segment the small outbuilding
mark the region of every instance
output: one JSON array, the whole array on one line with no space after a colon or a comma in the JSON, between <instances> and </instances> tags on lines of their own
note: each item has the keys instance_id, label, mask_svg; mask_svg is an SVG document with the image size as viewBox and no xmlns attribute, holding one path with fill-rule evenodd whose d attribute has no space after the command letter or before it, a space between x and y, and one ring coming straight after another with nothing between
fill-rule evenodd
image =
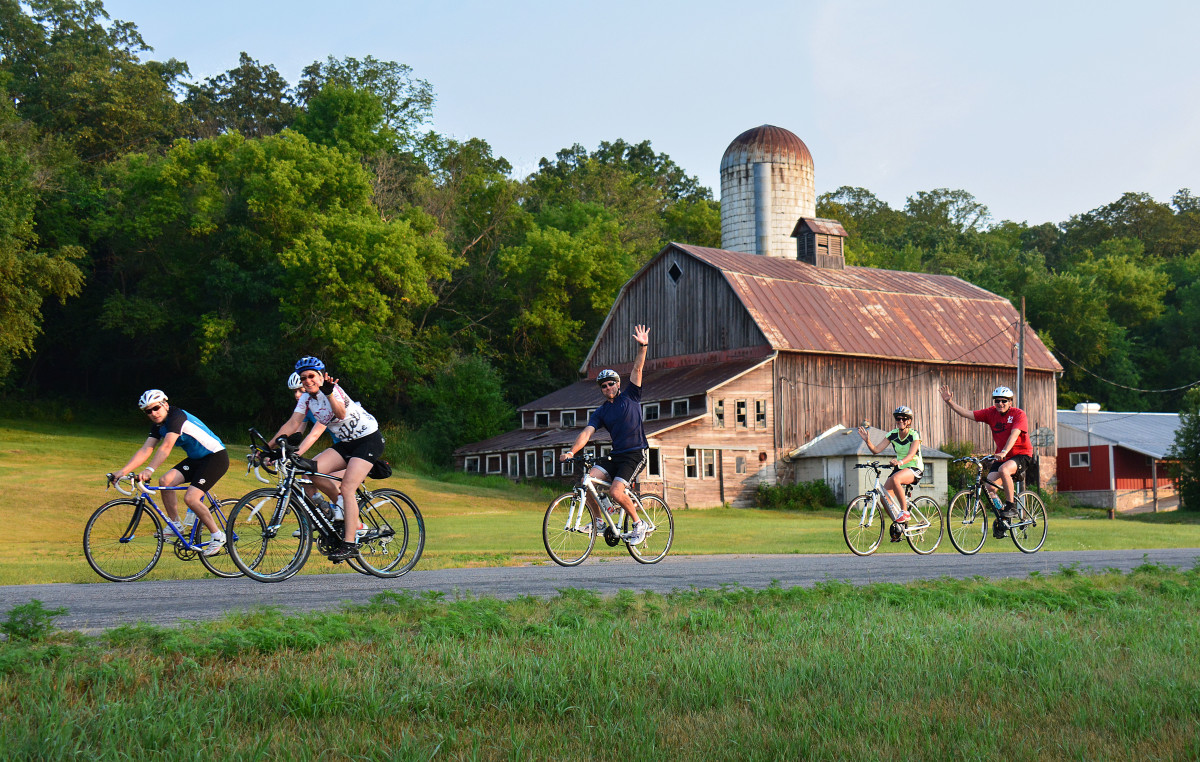
<instances>
[{"instance_id":1,"label":"small outbuilding","mask_svg":"<svg viewBox=\"0 0 1200 762\"><path fill-rule=\"evenodd\" d=\"M1169 479L1165 462L1180 424L1178 413L1101 412L1096 404L1081 404L1074 410L1057 410L1058 446L1057 491L1077 504L1108 508L1117 511L1174 509L1179 502L1173 482Z\"/></svg>"}]
</instances>

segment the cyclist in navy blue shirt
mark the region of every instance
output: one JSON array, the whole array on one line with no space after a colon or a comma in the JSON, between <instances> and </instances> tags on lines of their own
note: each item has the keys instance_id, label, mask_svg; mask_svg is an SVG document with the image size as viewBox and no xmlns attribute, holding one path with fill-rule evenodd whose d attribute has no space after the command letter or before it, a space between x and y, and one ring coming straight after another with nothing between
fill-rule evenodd
<instances>
[{"instance_id":1,"label":"cyclist in navy blue shirt","mask_svg":"<svg viewBox=\"0 0 1200 762\"><path fill-rule=\"evenodd\" d=\"M629 514L632 523L631 530L622 537L632 545L643 543L648 526L638 518L635 504L628 494L628 488L647 464L648 443L644 433L641 399L641 385L644 364L648 353L649 330L645 325L637 325L632 335L638 347L633 367L629 375L629 386L622 390L619 373L610 369L601 370L596 379L606 401L594 411L585 427L568 451L560 455L560 460L568 460L586 445L593 433L602 427L608 431L612 442L611 453L596 461L591 473L593 477L612 482L609 496ZM604 520L593 514L592 531L603 532L605 525Z\"/></svg>"},{"instance_id":2,"label":"cyclist in navy blue shirt","mask_svg":"<svg viewBox=\"0 0 1200 762\"><path fill-rule=\"evenodd\" d=\"M227 450L221 441L202 421L181 408L173 408L162 390L150 389L139 398L139 406L149 417L151 424L147 440L123 467L114 473L131 474L159 447L149 464L136 475L141 482L149 481L155 471L165 463L176 444L183 448L186 457L159 478L159 487L174 487L187 482L190 486L185 492L184 501L210 532L211 538L203 550L204 556L213 555L220 551L225 541L225 535L202 500L205 491L209 491L228 470L229 462ZM176 526L181 528L177 505L177 491L162 491L162 497L165 511Z\"/></svg>"}]
</instances>

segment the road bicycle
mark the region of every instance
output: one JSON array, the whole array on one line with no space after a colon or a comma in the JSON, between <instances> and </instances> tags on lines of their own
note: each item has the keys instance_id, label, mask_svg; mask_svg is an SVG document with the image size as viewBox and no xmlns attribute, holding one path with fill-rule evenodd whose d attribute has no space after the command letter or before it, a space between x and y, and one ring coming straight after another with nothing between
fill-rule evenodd
<instances>
[{"instance_id":1,"label":"road bicycle","mask_svg":"<svg viewBox=\"0 0 1200 762\"><path fill-rule=\"evenodd\" d=\"M960 491L952 498L947 513L950 541L961 554L972 555L978 552L988 538L988 513L989 507L999 520L998 510L986 489L985 482L1003 494L1003 485L993 482L985 476L996 459L991 456L980 458L968 456L952 461L970 463L978 467L975 483L968 488ZM1007 520L1008 532L1017 548L1025 553L1033 553L1041 548L1047 536L1047 516L1044 503L1036 493L1020 489L1014 502L1019 516Z\"/></svg>"},{"instance_id":2,"label":"road bicycle","mask_svg":"<svg viewBox=\"0 0 1200 762\"><path fill-rule=\"evenodd\" d=\"M251 452L247 457L249 469L261 469L279 477L275 487L254 490L241 498L229 511L229 527L237 529L236 538L226 543L229 553L237 567L252 579L262 582L282 582L302 570L315 545L319 553L327 556L341 546L344 523L327 512L324 500L310 498L305 488L315 475L340 482L338 475L320 473L314 461L299 456L285 436L278 439L273 449L257 431L251 428ZM420 559L425 540L424 521L415 502L401 491L389 488L370 490L361 485L356 494L363 529L359 530L358 553L346 561L354 571L383 578L396 578L410 571ZM270 482L258 474L259 481Z\"/></svg>"},{"instance_id":3,"label":"road bicycle","mask_svg":"<svg viewBox=\"0 0 1200 762\"><path fill-rule=\"evenodd\" d=\"M242 576L242 572L232 561L226 547L213 556L204 556L201 551L210 538L210 533L197 516L191 527L177 528L153 500L152 492L185 491L190 486L154 487L140 481L132 474L121 476L110 473L106 475L108 487L114 487L127 497L113 500L100 506L87 521L83 536L83 548L86 559L93 570L105 579L121 582L138 580L147 575L159 561L165 544L171 542L174 553L180 560L189 561L199 558L206 569L218 577L231 578ZM226 525L225 510L237 502L235 498L221 501L205 490L202 500L206 500L218 526ZM128 491L121 486L122 482L129 482ZM227 531L227 539L233 535Z\"/></svg>"},{"instance_id":4,"label":"road bicycle","mask_svg":"<svg viewBox=\"0 0 1200 762\"><path fill-rule=\"evenodd\" d=\"M606 524L602 537L608 546L615 547L623 541L622 535L630 531L632 526L629 516L609 495L611 482L592 477L590 471L595 462L595 455L589 452L576 455L570 460L583 463L583 477L574 490L557 497L548 505L543 522L543 541L548 554L555 563L567 567L575 566L583 562L593 550L598 534L593 528L593 517L587 503L590 498ZM673 517L667 504L659 495L626 493L634 500L638 517L649 525L644 542L636 545L626 542L627 550L636 561L645 564L656 563L666 556L673 541ZM622 525L617 524L622 516Z\"/></svg>"},{"instance_id":5,"label":"road bicycle","mask_svg":"<svg viewBox=\"0 0 1200 762\"><path fill-rule=\"evenodd\" d=\"M880 482L880 473L889 466L876 461L865 464L855 464L856 469L871 468L875 473L875 482L870 490L851 501L844 514L843 527L844 538L851 552L860 556L869 556L877 550L883 538L884 516L891 518L894 502ZM890 539L895 543L905 538L914 552L924 555L934 552L940 543L943 531L942 513L936 501L927 496L911 498L912 484L907 484L905 489L910 517L907 522L892 521L889 531Z\"/></svg>"}]
</instances>

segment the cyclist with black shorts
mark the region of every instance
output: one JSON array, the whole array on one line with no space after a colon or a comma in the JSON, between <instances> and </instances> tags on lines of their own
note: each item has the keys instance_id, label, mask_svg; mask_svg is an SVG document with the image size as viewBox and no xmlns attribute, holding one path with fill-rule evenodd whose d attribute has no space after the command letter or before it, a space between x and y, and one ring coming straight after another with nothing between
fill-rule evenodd
<instances>
[{"instance_id":1,"label":"cyclist with black shorts","mask_svg":"<svg viewBox=\"0 0 1200 762\"><path fill-rule=\"evenodd\" d=\"M893 471L883 486L894 495L901 513L895 520L899 522L907 522L910 517L907 505L906 485L913 484L919 481L923 474L923 460L921 454L921 435L912 428L913 412L909 407L902 405L893 412L896 428L887 433L886 439L877 446L871 442L866 427L860 427L856 430L872 453L877 455L891 443L897 457L889 461Z\"/></svg>"},{"instance_id":2,"label":"cyclist with black shorts","mask_svg":"<svg viewBox=\"0 0 1200 762\"><path fill-rule=\"evenodd\" d=\"M999 386L992 393L993 407L972 411L953 402L953 395L948 386L944 385L939 390L943 399L955 413L970 420L987 423L991 428L996 448L995 456L997 463L987 478L993 482L999 477L1006 491L1007 500L998 512L1001 519L1017 518L1018 512L1014 504L1015 496L1014 479L1022 479L1032 462L1033 450L1029 436L1027 416L1022 410L1013 406L1013 391L1005 386ZM999 520L994 523L994 537L1003 538L1007 528L1006 521ZM989 484L985 484L989 493L994 495L995 489Z\"/></svg>"},{"instance_id":3,"label":"cyclist with black shorts","mask_svg":"<svg viewBox=\"0 0 1200 762\"><path fill-rule=\"evenodd\" d=\"M301 382L301 392L293 413L271 440L300 431L307 413L311 412L315 422L296 450L301 453L307 451L327 428L337 442L316 456L317 469L322 473L335 474L344 470L341 483L316 476L312 481L323 494L343 506L345 527L342 546L329 555L330 560L341 561L358 554L357 533L360 527L359 514L355 493L377 461L383 456L384 441L375 418L349 396L327 372L324 363L316 357L308 356L297 361L294 369Z\"/></svg>"},{"instance_id":4,"label":"cyclist with black shorts","mask_svg":"<svg viewBox=\"0 0 1200 762\"><path fill-rule=\"evenodd\" d=\"M146 461L158 445L158 450L145 468L135 474L143 483L150 480L154 472L166 462L177 442L184 449L186 457L159 478L159 487L175 487L183 483L190 484L184 495L184 501L209 531L211 536L202 551L206 557L219 553L225 541L225 534L202 499L205 491L209 491L228 470L229 460L227 450L219 438L199 419L181 408L174 408L169 404L167 395L159 389L151 389L141 395L137 404L151 420L151 426L147 440L123 467L113 473L131 474ZM169 518L183 534L177 507L177 491L169 490L161 493L165 510Z\"/></svg>"},{"instance_id":5,"label":"cyclist with black shorts","mask_svg":"<svg viewBox=\"0 0 1200 762\"><path fill-rule=\"evenodd\" d=\"M629 375L629 386L622 390L619 373L610 369L602 370L596 378L605 401L590 417L588 423L570 448L560 456L560 460L568 460L583 448L598 428L604 428L609 432L612 445L609 454L596 461L591 472L592 477L612 482L610 497L627 512L632 522L631 530L621 537L633 546L644 542L647 529L646 523L638 518L637 509L627 490L647 464L648 444L644 431L641 403L641 388L643 369L648 352L649 331L645 325L636 325L632 336L638 346L633 367ZM604 532L605 522L593 513L592 529L596 532Z\"/></svg>"}]
</instances>

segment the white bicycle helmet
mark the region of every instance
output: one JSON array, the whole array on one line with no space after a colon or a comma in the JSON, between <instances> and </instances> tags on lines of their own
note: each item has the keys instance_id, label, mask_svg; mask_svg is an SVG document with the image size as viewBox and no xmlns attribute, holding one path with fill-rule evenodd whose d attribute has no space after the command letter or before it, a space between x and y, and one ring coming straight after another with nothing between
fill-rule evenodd
<instances>
[{"instance_id":1,"label":"white bicycle helmet","mask_svg":"<svg viewBox=\"0 0 1200 762\"><path fill-rule=\"evenodd\" d=\"M912 409L907 406L902 406L897 407L893 412L893 417L902 416L906 416L910 419L914 418Z\"/></svg>"},{"instance_id":2,"label":"white bicycle helmet","mask_svg":"<svg viewBox=\"0 0 1200 762\"><path fill-rule=\"evenodd\" d=\"M168 401L168 397L163 391L156 389L151 389L144 392L138 400L138 407L143 410L160 403Z\"/></svg>"},{"instance_id":3,"label":"white bicycle helmet","mask_svg":"<svg viewBox=\"0 0 1200 762\"><path fill-rule=\"evenodd\" d=\"M287 383L289 390L295 390L301 388L301 380L298 373L294 372L289 377Z\"/></svg>"},{"instance_id":4,"label":"white bicycle helmet","mask_svg":"<svg viewBox=\"0 0 1200 762\"><path fill-rule=\"evenodd\" d=\"M601 384L608 380L612 380L620 383L620 376L615 370L609 369L603 369L598 375L596 379L597 384Z\"/></svg>"},{"instance_id":5,"label":"white bicycle helmet","mask_svg":"<svg viewBox=\"0 0 1200 762\"><path fill-rule=\"evenodd\" d=\"M1005 386L998 386L992 393L993 398L1001 397L1011 400L1013 399L1015 395L1011 389Z\"/></svg>"}]
</instances>

